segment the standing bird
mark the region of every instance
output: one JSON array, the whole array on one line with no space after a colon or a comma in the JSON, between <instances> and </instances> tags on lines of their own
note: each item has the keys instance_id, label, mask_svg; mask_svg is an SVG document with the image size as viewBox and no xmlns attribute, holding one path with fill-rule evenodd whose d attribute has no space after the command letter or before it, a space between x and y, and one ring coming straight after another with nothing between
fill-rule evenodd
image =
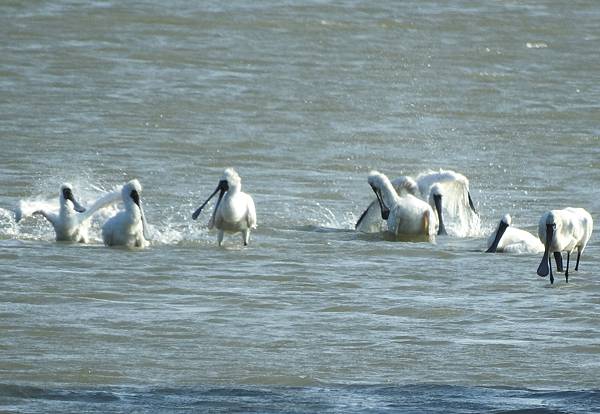
<instances>
[{"instance_id":1,"label":"standing bird","mask_svg":"<svg viewBox=\"0 0 600 414\"><path fill-rule=\"evenodd\" d=\"M108 193L94 202L90 208L86 210L74 197L72 184L66 183L61 185L59 193L59 210L58 214L44 209L35 210L30 214L41 215L52 224L56 235L56 241L62 241L86 243L89 241L88 233L89 227L89 220L93 215L97 211L116 201L115 193ZM17 212L16 221L20 221L23 217L23 212L20 207Z\"/></svg>"},{"instance_id":2,"label":"standing bird","mask_svg":"<svg viewBox=\"0 0 600 414\"><path fill-rule=\"evenodd\" d=\"M544 244L545 248L543 257L537 271L538 276L544 277L550 274L550 283L554 282L549 254L552 253L556 256L560 256L562 252L567 251L567 263L565 273L566 284L568 281L568 275L570 255L577 248L577 260L575 269L577 272L581 255L589 240L593 229L593 221L591 215L585 210L581 208L573 208L569 207L561 210L552 210L543 214L539 222L538 231L539 237Z\"/></svg>"},{"instance_id":3,"label":"standing bird","mask_svg":"<svg viewBox=\"0 0 600 414\"><path fill-rule=\"evenodd\" d=\"M237 172L232 168L227 168L224 173L215 190L205 202L193 213L192 217L195 221L198 216L209 200L213 198L216 193L220 191L219 196L213 211L208 227L211 229L215 227L219 230L217 240L220 247L224 236L224 232L233 233L241 232L244 245L248 246L250 235L250 230L256 228L257 222L255 206L251 196L241 191L241 179Z\"/></svg>"},{"instance_id":4,"label":"standing bird","mask_svg":"<svg viewBox=\"0 0 600 414\"><path fill-rule=\"evenodd\" d=\"M407 194L399 196L389 179L383 174L373 170L368 177L368 181L377 198L379 204L382 219L387 220L387 227L389 232L396 236L408 235L413 236L418 235L430 237L435 234L434 224L435 220L433 211L429 204L411 194Z\"/></svg>"},{"instance_id":5,"label":"standing bird","mask_svg":"<svg viewBox=\"0 0 600 414\"><path fill-rule=\"evenodd\" d=\"M510 214L505 214L500 221L495 231L489 237L487 242L488 248L485 252L490 253L503 252L520 254L525 253L540 253L544 251L544 246L540 240L535 236L528 232L511 226L512 220Z\"/></svg>"},{"instance_id":6,"label":"standing bird","mask_svg":"<svg viewBox=\"0 0 600 414\"><path fill-rule=\"evenodd\" d=\"M149 239L145 217L140 198L142 187L138 180L134 179L125 184L121 190L121 195L125 210L121 211L106 221L102 228L102 235L105 246L147 247Z\"/></svg>"}]
</instances>

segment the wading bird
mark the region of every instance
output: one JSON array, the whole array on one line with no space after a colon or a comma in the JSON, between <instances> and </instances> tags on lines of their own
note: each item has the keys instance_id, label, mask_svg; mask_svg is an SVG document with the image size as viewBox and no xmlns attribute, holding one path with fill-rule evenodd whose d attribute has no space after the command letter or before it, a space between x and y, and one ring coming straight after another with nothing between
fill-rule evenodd
<instances>
[{"instance_id":1,"label":"wading bird","mask_svg":"<svg viewBox=\"0 0 600 414\"><path fill-rule=\"evenodd\" d=\"M578 270L581 255L589 240L593 229L593 221L591 215L585 210L581 208L573 208L569 207L561 210L552 210L543 214L539 222L538 230L539 238L543 241L545 247L543 256L537 271L538 276L544 277L550 274L550 283L554 282L551 264L550 253L560 256L562 252L567 252L567 263L565 273L565 279L568 284L568 277L570 254L577 249L577 260L575 270ZM558 271L561 271L560 266L557 261Z\"/></svg>"},{"instance_id":2,"label":"wading bird","mask_svg":"<svg viewBox=\"0 0 600 414\"><path fill-rule=\"evenodd\" d=\"M41 215L52 224L56 235L56 241L62 241L87 243L89 239L88 235L89 225L89 220L96 212L110 204L115 202L117 198L114 193L109 193L98 199L87 210L74 198L72 185L68 183L61 184L59 195L59 210L58 214L45 209L37 209L30 214ZM17 222L21 220L22 216L20 208L16 218Z\"/></svg>"},{"instance_id":3,"label":"wading bird","mask_svg":"<svg viewBox=\"0 0 600 414\"><path fill-rule=\"evenodd\" d=\"M379 204L381 217L387 221L387 230L396 237L403 236L426 236L429 238L435 234L434 224L435 218L433 211L429 204L409 193L399 196L389 179L383 174L373 170L368 177L368 182L376 196Z\"/></svg>"},{"instance_id":4,"label":"wading bird","mask_svg":"<svg viewBox=\"0 0 600 414\"><path fill-rule=\"evenodd\" d=\"M468 180L464 175L448 170L439 170L419 174L416 179L406 176L398 177L391 182L399 195L410 194L429 203L435 213L437 235L446 235L449 228L451 234L458 236L464 236L478 233L480 226L480 220L473 203L470 193ZM377 207L377 202L375 199L361 215L355 226L356 230L364 232L371 232L378 231L381 226L381 221Z\"/></svg>"},{"instance_id":5,"label":"wading bird","mask_svg":"<svg viewBox=\"0 0 600 414\"><path fill-rule=\"evenodd\" d=\"M485 252L490 253L502 252L522 254L523 253L540 253L544 251L544 246L538 238L527 231L511 226L512 220L510 214L505 214L500 221L495 231L489 237L487 241L488 248Z\"/></svg>"},{"instance_id":6,"label":"wading bird","mask_svg":"<svg viewBox=\"0 0 600 414\"><path fill-rule=\"evenodd\" d=\"M248 245L250 237L250 230L256 228L257 222L255 207L252 197L246 193L241 191L241 178L233 168L227 168L224 173L215 190L205 202L193 213L192 217L195 221L198 216L207 203L212 199L217 192L220 192L208 226L210 230L215 226L218 230L218 245L221 246L225 232L232 233L236 233L241 232L244 245Z\"/></svg>"},{"instance_id":7,"label":"wading bird","mask_svg":"<svg viewBox=\"0 0 600 414\"><path fill-rule=\"evenodd\" d=\"M106 246L114 246L137 247L142 248L147 246L149 238L147 231L147 226L140 196L142 189L141 185L137 179L134 179L125 184L121 190L121 195L124 206L124 210L122 210L107 220L102 227L102 238Z\"/></svg>"}]
</instances>

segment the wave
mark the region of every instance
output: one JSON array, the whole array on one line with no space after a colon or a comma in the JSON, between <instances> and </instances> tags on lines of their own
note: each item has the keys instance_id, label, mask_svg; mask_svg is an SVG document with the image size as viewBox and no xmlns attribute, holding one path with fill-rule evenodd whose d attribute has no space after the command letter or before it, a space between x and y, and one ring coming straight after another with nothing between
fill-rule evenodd
<instances>
[{"instance_id":1,"label":"wave","mask_svg":"<svg viewBox=\"0 0 600 414\"><path fill-rule=\"evenodd\" d=\"M296 412L359 413L389 411L411 413L478 413L482 412L554 414L561 413L591 413L600 409L600 390L534 390L525 388L483 387L434 384L394 385L347 385L323 384L312 386L243 385L172 387L87 387L56 388L0 383L0 409L31 412L127 412L188 411L192 409L216 413L237 411L248 412Z\"/></svg>"}]
</instances>

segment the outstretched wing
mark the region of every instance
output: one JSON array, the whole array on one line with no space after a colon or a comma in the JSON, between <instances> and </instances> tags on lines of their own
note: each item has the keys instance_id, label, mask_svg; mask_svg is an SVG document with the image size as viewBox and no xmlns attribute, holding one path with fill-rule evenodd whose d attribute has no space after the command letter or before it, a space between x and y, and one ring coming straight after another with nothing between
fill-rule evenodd
<instances>
[{"instance_id":1,"label":"outstretched wing","mask_svg":"<svg viewBox=\"0 0 600 414\"><path fill-rule=\"evenodd\" d=\"M54 226L56 226L60 217L56 214L45 210L37 210L32 213L32 215L42 215L47 220Z\"/></svg>"},{"instance_id":2,"label":"outstretched wing","mask_svg":"<svg viewBox=\"0 0 600 414\"><path fill-rule=\"evenodd\" d=\"M355 226L355 230L365 233L373 233L381 231L384 221L381 216L381 212L380 205L376 199L371 202L371 203L363 213L362 213Z\"/></svg>"},{"instance_id":3,"label":"outstretched wing","mask_svg":"<svg viewBox=\"0 0 600 414\"><path fill-rule=\"evenodd\" d=\"M108 193L104 195L98 199L84 212L77 215L79 222L82 223L89 219L97 212L103 208L115 203L119 202L122 198L120 189Z\"/></svg>"},{"instance_id":4,"label":"outstretched wing","mask_svg":"<svg viewBox=\"0 0 600 414\"><path fill-rule=\"evenodd\" d=\"M52 222L57 220L57 216L54 212L58 210L58 206L56 201L51 201L39 200L20 200L14 211L15 215L15 221L18 222L35 214L43 215L48 221Z\"/></svg>"},{"instance_id":5,"label":"outstretched wing","mask_svg":"<svg viewBox=\"0 0 600 414\"><path fill-rule=\"evenodd\" d=\"M410 194L416 197L419 197L419 188L417 182L409 176L400 176L391 181L392 185L396 191L399 196L404 196L402 195Z\"/></svg>"},{"instance_id":6,"label":"outstretched wing","mask_svg":"<svg viewBox=\"0 0 600 414\"><path fill-rule=\"evenodd\" d=\"M419 175L416 180L423 199L429 201L432 188L435 186L439 189L442 195L443 213L447 227L453 234L461 237L479 234L480 230L480 219L476 212L470 195L469 186L469 180L462 174L449 170L441 170L439 171L430 171Z\"/></svg>"},{"instance_id":7,"label":"outstretched wing","mask_svg":"<svg viewBox=\"0 0 600 414\"><path fill-rule=\"evenodd\" d=\"M423 199L427 200L432 187L437 184L441 187L451 188L453 192L459 191L468 193L469 189L469 181L464 175L450 170L440 170L438 171L429 171L418 175L416 181Z\"/></svg>"}]
</instances>

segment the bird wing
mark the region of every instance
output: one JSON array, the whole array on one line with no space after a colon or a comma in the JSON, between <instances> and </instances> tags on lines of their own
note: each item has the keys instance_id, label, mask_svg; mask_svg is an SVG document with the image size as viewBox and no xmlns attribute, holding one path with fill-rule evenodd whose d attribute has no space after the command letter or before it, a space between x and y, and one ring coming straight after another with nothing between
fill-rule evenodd
<instances>
[{"instance_id":1,"label":"bird wing","mask_svg":"<svg viewBox=\"0 0 600 414\"><path fill-rule=\"evenodd\" d=\"M251 196L247 195L247 213L246 217L247 223L248 228L256 228L257 224L257 218L256 214L255 205Z\"/></svg>"},{"instance_id":2,"label":"bird wing","mask_svg":"<svg viewBox=\"0 0 600 414\"><path fill-rule=\"evenodd\" d=\"M474 209L470 200L469 187L469 181L464 175L448 170L441 170L437 172L433 171L421 174L416 179L420 191L424 200L429 200L430 191L434 185L438 187L442 194L444 215L447 226L455 235L463 236L471 234L478 234L480 230L480 220Z\"/></svg>"},{"instance_id":3,"label":"bird wing","mask_svg":"<svg viewBox=\"0 0 600 414\"><path fill-rule=\"evenodd\" d=\"M43 216L54 226L56 226L60 217L57 214L50 212L46 210L37 210L32 213L34 215L38 214Z\"/></svg>"},{"instance_id":4,"label":"bird wing","mask_svg":"<svg viewBox=\"0 0 600 414\"><path fill-rule=\"evenodd\" d=\"M77 216L80 223L90 219L95 213L103 208L120 201L122 197L121 194L121 189L107 193L95 201L85 212L80 213L79 212Z\"/></svg>"},{"instance_id":5,"label":"bird wing","mask_svg":"<svg viewBox=\"0 0 600 414\"><path fill-rule=\"evenodd\" d=\"M450 189L454 192L460 192L460 190L467 192L469 191L469 180L463 175L450 170L441 170L439 171L431 171L419 174L416 179L417 184L422 195L423 199L427 200L432 186L436 184L445 189Z\"/></svg>"},{"instance_id":6,"label":"bird wing","mask_svg":"<svg viewBox=\"0 0 600 414\"><path fill-rule=\"evenodd\" d=\"M368 233L377 232L381 231L382 223L384 222L381 216L381 209L376 198L370 204L364 212L362 213L355 226L356 230L361 232Z\"/></svg>"}]
</instances>

